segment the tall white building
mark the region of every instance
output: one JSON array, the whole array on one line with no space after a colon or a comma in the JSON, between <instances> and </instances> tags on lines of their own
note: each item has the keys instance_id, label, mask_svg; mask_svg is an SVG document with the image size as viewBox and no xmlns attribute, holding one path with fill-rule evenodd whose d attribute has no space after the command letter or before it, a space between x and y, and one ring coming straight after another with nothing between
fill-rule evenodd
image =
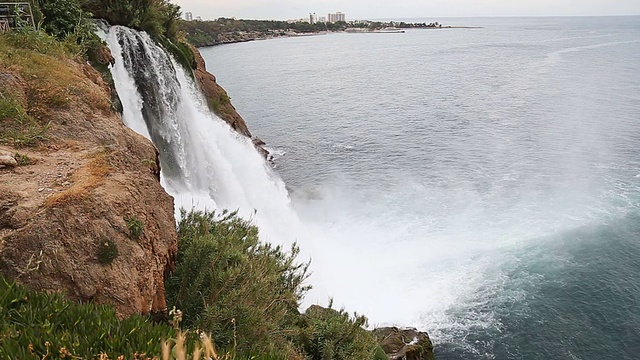
<instances>
[{"instance_id":1,"label":"tall white building","mask_svg":"<svg viewBox=\"0 0 640 360\"><path fill-rule=\"evenodd\" d=\"M310 13L309 16L309 20L310 24L316 24L318 22L318 18L316 14L317 13Z\"/></svg>"},{"instance_id":2,"label":"tall white building","mask_svg":"<svg viewBox=\"0 0 640 360\"><path fill-rule=\"evenodd\" d=\"M184 15L185 20L188 21L192 21L193 19L193 14L190 12L185 12Z\"/></svg>"},{"instance_id":3,"label":"tall white building","mask_svg":"<svg viewBox=\"0 0 640 360\"><path fill-rule=\"evenodd\" d=\"M335 12L337 13L329 13L327 16L327 22L332 23L334 23L340 21L346 21L346 16L344 13L340 12Z\"/></svg>"}]
</instances>

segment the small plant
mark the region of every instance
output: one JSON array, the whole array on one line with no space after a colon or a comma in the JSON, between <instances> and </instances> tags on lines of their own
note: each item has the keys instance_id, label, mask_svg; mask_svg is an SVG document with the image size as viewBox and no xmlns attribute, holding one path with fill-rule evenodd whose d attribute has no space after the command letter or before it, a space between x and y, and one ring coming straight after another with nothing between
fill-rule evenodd
<instances>
[{"instance_id":1,"label":"small plant","mask_svg":"<svg viewBox=\"0 0 640 360\"><path fill-rule=\"evenodd\" d=\"M32 160L26 155L18 153L17 152L14 156L14 157L18 164L18 166L25 166L30 165L32 164Z\"/></svg>"},{"instance_id":2,"label":"small plant","mask_svg":"<svg viewBox=\"0 0 640 360\"><path fill-rule=\"evenodd\" d=\"M187 359L189 356L187 334L177 330L177 335L175 339L165 340L162 344L162 360ZM207 335L201 334L199 344L196 344L192 354L192 360L211 359L217 360L228 359L232 359L226 354L219 356L216 352L211 337Z\"/></svg>"},{"instance_id":3,"label":"small plant","mask_svg":"<svg viewBox=\"0 0 640 360\"><path fill-rule=\"evenodd\" d=\"M158 171L158 164L157 164L155 159L150 158L146 158L141 161L143 165L149 168L153 173L157 173Z\"/></svg>"},{"instance_id":4,"label":"small plant","mask_svg":"<svg viewBox=\"0 0 640 360\"><path fill-rule=\"evenodd\" d=\"M142 221L138 219L134 216L130 217L128 217L124 219L126 223L130 238L133 239L138 239L142 234L144 230L144 225Z\"/></svg>"},{"instance_id":5,"label":"small plant","mask_svg":"<svg viewBox=\"0 0 640 360\"><path fill-rule=\"evenodd\" d=\"M119 255L118 251L117 246L113 240L109 239L104 239L99 242L98 247L98 259L99 263L104 264L109 264Z\"/></svg>"}]
</instances>

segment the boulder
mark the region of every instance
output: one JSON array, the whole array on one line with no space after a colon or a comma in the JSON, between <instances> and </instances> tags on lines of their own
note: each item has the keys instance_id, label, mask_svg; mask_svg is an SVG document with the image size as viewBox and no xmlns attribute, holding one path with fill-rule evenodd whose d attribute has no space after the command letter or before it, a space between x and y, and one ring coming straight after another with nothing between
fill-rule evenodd
<instances>
[{"instance_id":1,"label":"boulder","mask_svg":"<svg viewBox=\"0 0 640 360\"><path fill-rule=\"evenodd\" d=\"M376 339L390 360L434 360L433 346L427 333L419 331L413 328L402 329L395 327L385 327L373 330L373 334Z\"/></svg>"},{"instance_id":2,"label":"boulder","mask_svg":"<svg viewBox=\"0 0 640 360\"><path fill-rule=\"evenodd\" d=\"M0 168L3 167L16 167L18 164L16 160L12 154L3 152L0 151Z\"/></svg>"}]
</instances>

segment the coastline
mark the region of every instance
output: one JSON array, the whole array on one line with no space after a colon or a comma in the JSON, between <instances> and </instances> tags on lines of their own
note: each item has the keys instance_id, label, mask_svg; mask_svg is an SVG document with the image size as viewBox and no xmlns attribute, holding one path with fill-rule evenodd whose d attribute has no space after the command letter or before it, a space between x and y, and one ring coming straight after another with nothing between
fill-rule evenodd
<instances>
[{"instance_id":1,"label":"coastline","mask_svg":"<svg viewBox=\"0 0 640 360\"><path fill-rule=\"evenodd\" d=\"M443 26L441 27L424 27L402 28L398 28L398 31L390 32L382 29L363 31L349 31L349 29L338 31L327 31L307 33L296 33L292 32L286 33L282 33L277 36L270 35L268 36L250 36L242 38L225 39L219 42L211 43L207 43L200 45L194 45L197 49L240 43L287 38L306 37L327 35L334 34L364 34L362 33L373 34L404 33L407 31L416 30L433 30L456 29L482 29L485 27L475 26Z\"/></svg>"}]
</instances>

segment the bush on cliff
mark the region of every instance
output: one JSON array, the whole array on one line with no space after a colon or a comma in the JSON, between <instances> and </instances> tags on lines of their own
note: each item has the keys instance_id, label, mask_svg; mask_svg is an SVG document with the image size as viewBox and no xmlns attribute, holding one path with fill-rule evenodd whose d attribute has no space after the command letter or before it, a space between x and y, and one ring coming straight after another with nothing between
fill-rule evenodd
<instances>
[{"instance_id":1,"label":"bush on cliff","mask_svg":"<svg viewBox=\"0 0 640 360\"><path fill-rule=\"evenodd\" d=\"M297 246L293 246L289 254L280 247L258 242L258 229L247 221L239 218L235 212L218 214L209 212L192 212L188 214L183 211L178 228L179 240L176 268L166 281L167 297L170 306L175 306L184 312L184 325L212 333L218 347L237 350L240 354L262 354L276 351L284 354L293 352L291 344L287 341L286 334L291 330L299 315L298 308L301 299L309 287L302 284L307 277L308 263L298 264L295 259L299 251Z\"/></svg>"},{"instance_id":2,"label":"bush on cliff","mask_svg":"<svg viewBox=\"0 0 640 360\"><path fill-rule=\"evenodd\" d=\"M343 309L339 310L332 309L332 303L327 309L316 305L312 306L300 317L294 338L294 342L300 346L309 360L323 360L327 359L338 360L363 360L380 359L380 349L371 333L362 328L368 323L366 317L355 314L352 316Z\"/></svg>"},{"instance_id":3,"label":"bush on cliff","mask_svg":"<svg viewBox=\"0 0 640 360\"><path fill-rule=\"evenodd\" d=\"M81 8L81 3L77 0L38 0L38 9L41 14L41 29L63 41L68 36L78 36L80 41L87 37L90 37L96 31L91 21L91 14L87 13Z\"/></svg>"},{"instance_id":4,"label":"bush on cliff","mask_svg":"<svg viewBox=\"0 0 640 360\"><path fill-rule=\"evenodd\" d=\"M288 254L282 248L259 242L258 229L249 222L238 217L236 213L183 212L178 228L179 240L175 271L171 273L166 282L168 304L182 310L186 327L211 333L217 347L245 356L258 354L257 359L263 359L265 353L271 353L275 358L321 360L371 360L380 358L379 347L372 335L362 327L368 322L364 316L352 315L343 310L313 306L301 315L298 310L302 297L310 288L303 284L307 276L308 263L297 263L298 247L294 245Z\"/></svg>"}]
</instances>

